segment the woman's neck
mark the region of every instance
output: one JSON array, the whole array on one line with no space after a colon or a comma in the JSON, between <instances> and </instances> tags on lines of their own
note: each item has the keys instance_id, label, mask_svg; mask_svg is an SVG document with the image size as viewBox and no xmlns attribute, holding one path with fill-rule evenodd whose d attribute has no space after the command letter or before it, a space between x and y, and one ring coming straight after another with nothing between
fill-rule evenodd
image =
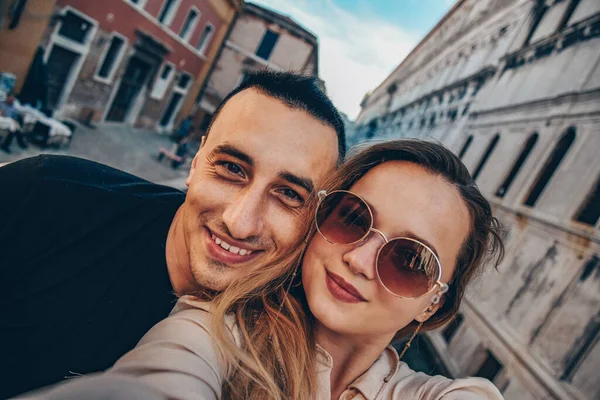
<instances>
[{"instance_id":1,"label":"woman's neck","mask_svg":"<svg viewBox=\"0 0 600 400\"><path fill-rule=\"evenodd\" d=\"M333 366L330 377L331 399L338 399L350 384L369 369L388 345L393 337L379 337L374 340L372 336L366 337L352 337L334 332L317 322L315 333L316 342L330 355L333 361Z\"/></svg>"}]
</instances>

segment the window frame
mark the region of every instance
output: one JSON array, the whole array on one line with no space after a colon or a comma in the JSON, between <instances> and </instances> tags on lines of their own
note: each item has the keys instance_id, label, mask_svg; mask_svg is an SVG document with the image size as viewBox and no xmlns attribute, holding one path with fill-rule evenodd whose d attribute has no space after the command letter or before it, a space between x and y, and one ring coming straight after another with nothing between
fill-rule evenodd
<instances>
[{"instance_id":1,"label":"window frame","mask_svg":"<svg viewBox=\"0 0 600 400\"><path fill-rule=\"evenodd\" d=\"M598 192L600 185L600 173L598 173L596 178L593 182L590 188L586 191L585 197L579 202L575 211L572 215L571 220L575 223L582 226L594 228L600 225L600 216L592 225L584 221L580 220L585 209L592 204L594 204L592 200L597 197L596 195Z\"/></svg>"},{"instance_id":2,"label":"window frame","mask_svg":"<svg viewBox=\"0 0 600 400\"><path fill-rule=\"evenodd\" d=\"M540 136L538 131L534 131L528 135L521 147L518 156L513 161L509 170L508 170L501 183L497 188L495 192L495 196L501 199L505 198L510 188L517 178L524 165L527 161L535 147L538 141Z\"/></svg>"},{"instance_id":3,"label":"window frame","mask_svg":"<svg viewBox=\"0 0 600 400\"><path fill-rule=\"evenodd\" d=\"M135 7L142 10L146 8L145 7L147 4L148 0L139 0L139 3L135 3L131 0L125 0L127 1L133 5Z\"/></svg>"},{"instance_id":4,"label":"window frame","mask_svg":"<svg viewBox=\"0 0 600 400\"><path fill-rule=\"evenodd\" d=\"M492 154L496 148L497 145L500 140L501 136L500 132L498 132L490 139L483 154L480 158L478 163L472 174L473 181L476 181L483 171Z\"/></svg>"},{"instance_id":5,"label":"window frame","mask_svg":"<svg viewBox=\"0 0 600 400\"><path fill-rule=\"evenodd\" d=\"M160 68L158 72L151 91L149 96L151 99L160 101L163 100L176 74L176 68L174 64L168 61L164 61ZM167 78L162 80L161 76L165 66L169 66L171 69ZM164 90L159 95L157 92L156 86L158 82L165 82Z\"/></svg>"},{"instance_id":6,"label":"window frame","mask_svg":"<svg viewBox=\"0 0 600 400\"><path fill-rule=\"evenodd\" d=\"M165 20L161 22L159 18L163 12L167 4L168 0L164 0L162 5L157 15L156 16L156 20L158 24L163 26L170 27L178 11L181 4L181 0L173 0L172 7L169 12L166 16Z\"/></svg>"},{"instance_id":7,"label":"window frame","mask_svg":"<svg viewBox=\"0 0 600 400\"><path fill-rule=\"evenodd\" d=\"M110 36L105 45L101 56L99 59L94 76L94 80L104 83L109 84L113 82L117 71L119 66L123 60L125 56L128 46L128 38L118 32L112 31ZM119 38L123 41L123 45L122 45L118 55L115 58L113 64L107 77L100 76L100 72L108 54L112 42L115 37Z\"/></svg>"},{"instance_id":8,"label":"window frame","mask_svg":"<svg viewBox=\"0 0 600 400\"><path fill-rule=\"evenodd\" d=\"M543 197L544 193L548 188L552 180L557 172L564 163L577 139L577 127L574 125L570 125L565 129L554 143L549 152L546 154L541 168L536 171L534 176L535 178L528 186L526 193L521 200L521 204L525 207L532 209L535 208L540 199ZM541 189L534 200L533 198L533 192L538 190L538 185L550 164L554 159L555 154L559 145L567 136L571 132L573 133L573 137L557 164ZM531 200L532 204L528 204Z\"/></svg>"},{"instance_id":9,"label":"window frame","mask_svg":"<svg viewBox=\"0 0 600 400\"><path fill-rule=\"evenodd\" d=\"M182 25L177 35L184 41L189 43L197 27L202 15L200 11L197 7L192 5L188 11L186 15ZM196 17L193 21L188 31L184 33L183 31L188 20L188 18L192 12L196 12Z\"/></svg>"},{"instance_id":10,"label":"window frame","mask_svg":"<svg viewBox=\"0 0 600 400\"><path fill-rule=\"evenodd\" d=\"M264 33L259 43L254 52L254 55L260 59L269 62L270 59L276 46L279 41L281 34L270 29L266 28ZM262 57L262 56L258 54L261 48L266 37L269 32L273 33L273 34L277 35L277 37L272 46L267 57Z\"/></svg>"},{"instance_id":11,"label":"window frame","mask_svg":"<svg viewBox=\"0 0 600 400\"><path fill-rule=\"evenodd\" d=\"M204 27L203 29L197 45L196 48L199 53L203 55L206 55L206 51L210 46L210 44L214 36L216 29L214 25L210 22L207 22ZM207 39L205 39L204 34L206 30L208 27L212 27L209 35L207 35ZM200 47L201 42L204 38L204 42Z\"/></svg>"}]
</instances>

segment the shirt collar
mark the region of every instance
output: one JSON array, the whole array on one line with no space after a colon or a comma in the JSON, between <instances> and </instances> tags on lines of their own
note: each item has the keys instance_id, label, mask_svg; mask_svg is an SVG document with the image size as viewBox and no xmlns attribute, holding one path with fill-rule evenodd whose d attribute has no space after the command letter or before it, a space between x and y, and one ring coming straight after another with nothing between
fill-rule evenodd
<instances>
[{"instance_id":1,"label":"shirt collar","mask_svg":"<svg viewBox=\"0 0 600 400\"><path fill-rule=\"evenodd\" d=\"M396 351L392 346L388 346L366 372L360 376L348 386L348 389L358 390L365 398L370 400L375 399L382 388L397 371L400 364L400 360ZM326 350L317 344L317 359L318 365L317 374L327 372L327 378L329 381L331 370L333 367L333 360Z\"/></svg>"}]
</instances>

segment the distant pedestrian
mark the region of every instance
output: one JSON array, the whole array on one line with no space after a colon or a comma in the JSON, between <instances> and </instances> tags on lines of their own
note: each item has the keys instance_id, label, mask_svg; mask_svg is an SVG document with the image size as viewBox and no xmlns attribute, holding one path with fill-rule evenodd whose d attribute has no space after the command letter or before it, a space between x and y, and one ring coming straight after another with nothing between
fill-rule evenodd
<instances>
[{"instance_id":1,"label":"distant pedestrian","mask_svg":"<svg viewBox=\"0 0 600 400\"><path fill-rule=\"evenodd\" d=\"M187 139L192 130L192 116L188 115L181 122L178 128L172 137L173 141L179 144Z\"/></svg>"},{"instance_id":2,"label":"distant pedestrian","mask_svg":"<svg viewBox=\"0 0 600 400\"><path fill-rule=\"evenodd\" d=\"M4 101L0 103L0 116L11 119L13 122L8 129L8 135L4 139L0 145L0 149L10 154L10 146L14 137L16 136L19 146L25 150L27 147L27 143L18 123L18 113L14 103L15 99L14 93L10 92Z\"/></svg>"}]
</instances>

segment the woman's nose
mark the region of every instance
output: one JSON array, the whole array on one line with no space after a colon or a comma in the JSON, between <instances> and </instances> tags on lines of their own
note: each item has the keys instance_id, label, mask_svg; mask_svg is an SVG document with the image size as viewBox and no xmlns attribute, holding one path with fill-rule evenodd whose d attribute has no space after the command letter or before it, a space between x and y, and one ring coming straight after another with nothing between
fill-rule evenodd
<instances>
[{"instance_id":1,"label":"woman's nose","mask_svg":"<svg viewBox=\"0 0 600 400\"><path fill-rule=\"evenodd\" d=\"M378 233L371 233L366 240L358 245L352 246L348 246L348 250L343 255L343 260L348 266L353 273L362 275L369 280L375 279L376 275L376 262L378 251L385 242L385 240Z\"/></svg>"}]
</instances>

